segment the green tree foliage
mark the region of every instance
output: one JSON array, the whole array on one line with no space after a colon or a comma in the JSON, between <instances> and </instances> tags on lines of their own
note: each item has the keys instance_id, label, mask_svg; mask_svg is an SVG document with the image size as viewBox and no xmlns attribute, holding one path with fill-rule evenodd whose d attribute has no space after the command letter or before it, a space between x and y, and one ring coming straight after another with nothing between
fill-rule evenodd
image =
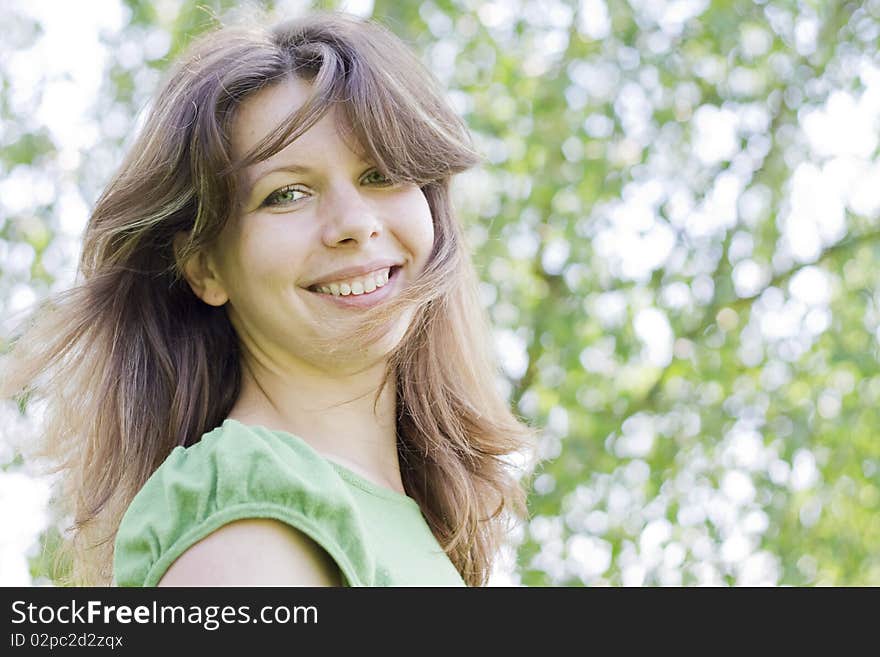
<instances>
[{"instance_id":1,"label":"green tree foliage","mask_svg":"<svg viewBox=\"0 0 880 657\"><path fill-rule=\"evenodd\" d=\"M411 44L449 90L449 98L471 127L488 164L459 178L457 196L482 279L481 291L505 352L503 381L513 407L529 423L544 428L527 523L511 539L517 550L517 577L525 585L720 584L880 584L880 476L878 334L880 307L876 269L880 175L878 155L880 1L761 0L431 0L419 3L376 0L372 14ZM124 27L103 37L112 56L93 112L99 136L67 174L88 204L106 181L161 71L188 40L234 3L128 1ZM0 298L7 303L26 286L39 299L57 278L59 256L51 251L62 219L57 186L24 209L0 206ZM6 9L15 26L0 51L1 175L8 180L56 168L63 146L10 99L10 74L3 53L27 48L42 32L39 23ZM114 114L128 129L111 129Z\"/></svg>"}]
</instances>

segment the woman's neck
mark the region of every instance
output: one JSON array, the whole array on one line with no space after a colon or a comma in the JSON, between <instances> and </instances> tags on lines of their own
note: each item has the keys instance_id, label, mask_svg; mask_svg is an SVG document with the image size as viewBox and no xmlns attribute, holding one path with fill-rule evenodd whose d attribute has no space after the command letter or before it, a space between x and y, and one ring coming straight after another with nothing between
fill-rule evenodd
<instances>
[{"instance_id":1,"label":"woman's neck","mask_svg":"<svg viewBox=\"0 0 880 657\"><path fill-rule=\"evenodd\" d=\"M359 373L333 377L306 367L289 367L284 370L270 369L247 359L243 361L241 393L228 417L249 425L257 425L298 435L324 457L348 468L381 486L403 494L397 449L396 410L396 387L391 381L386 385L374 410L373 401L384 374L384 361Z\"/></svg>"}]
</instances>

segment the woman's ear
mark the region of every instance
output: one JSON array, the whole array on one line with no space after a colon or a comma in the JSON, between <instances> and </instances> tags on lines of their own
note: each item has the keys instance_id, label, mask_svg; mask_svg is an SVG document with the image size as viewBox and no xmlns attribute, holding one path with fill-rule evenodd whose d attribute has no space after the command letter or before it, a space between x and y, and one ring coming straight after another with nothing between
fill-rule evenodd
<instances>
[{"instance_id":1,"label":"woman's ear","mask_svg":"<svg viewBox=\"0 0 880 657\"><path fill-rule=\"evenodd\" d=\"M185 261L181 259L182 250L189 236L188 232L178 232L175 236L173 242L174 255L177 263L195 295L208 304L214 306L221 306L227 302L229 297L218 275L209 255L202 249L187 257Z\"/></svg>"}]
</instances>

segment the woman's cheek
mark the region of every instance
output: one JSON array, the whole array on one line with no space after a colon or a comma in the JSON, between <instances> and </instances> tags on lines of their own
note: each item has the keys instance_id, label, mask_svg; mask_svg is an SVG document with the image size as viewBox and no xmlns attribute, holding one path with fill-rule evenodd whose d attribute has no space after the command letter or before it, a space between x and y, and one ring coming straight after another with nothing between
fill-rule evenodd
<instances>
[{"instance_id":1,"label":"woman's cheek","mask_svg":"<svg viewBox=\"0 0 880 657\"><path fill-rule=\"evenodd\" d=\"M433 245L435 232L433 223L433 219L428 202L422 191L416 188L409 202L398 209L397 215L400 219L400 223L397 227L398 234L409 238L405 241L413 252L420 255L426 259Z\"/></svg>"},{"instance_id":2,"label":"woman's cheek","mask_svg":"<svg viewBox=\"0 0 880 657\"><path fill-rule=\"evenodd\" d=\"M245 275L263 279L284 273L290 269L291 263L297 260L296 249L283 238L283 232L281 230L271 235L253 235L243 242L240 254L243 273Z\"/></svg>"}]
</instances>

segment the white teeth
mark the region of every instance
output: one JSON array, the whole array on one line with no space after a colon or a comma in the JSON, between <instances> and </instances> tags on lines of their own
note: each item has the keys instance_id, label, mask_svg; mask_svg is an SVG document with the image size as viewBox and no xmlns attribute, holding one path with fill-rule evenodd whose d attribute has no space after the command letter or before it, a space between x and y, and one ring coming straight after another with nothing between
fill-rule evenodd
<instances>
[{"instance_id":1,"label":"white teeth","mask_svg":"<svg viewBox=\"0 0 880 657\"><path fill-rule=\"evenodd\" d=\"M372 292L379 288L383 287L388 282L390 273L390 267L374 275L343 283L333 283L326 285L319 286L318 291L322 293L338 296L359 295Z\"/></svg>"}]
</instances>

